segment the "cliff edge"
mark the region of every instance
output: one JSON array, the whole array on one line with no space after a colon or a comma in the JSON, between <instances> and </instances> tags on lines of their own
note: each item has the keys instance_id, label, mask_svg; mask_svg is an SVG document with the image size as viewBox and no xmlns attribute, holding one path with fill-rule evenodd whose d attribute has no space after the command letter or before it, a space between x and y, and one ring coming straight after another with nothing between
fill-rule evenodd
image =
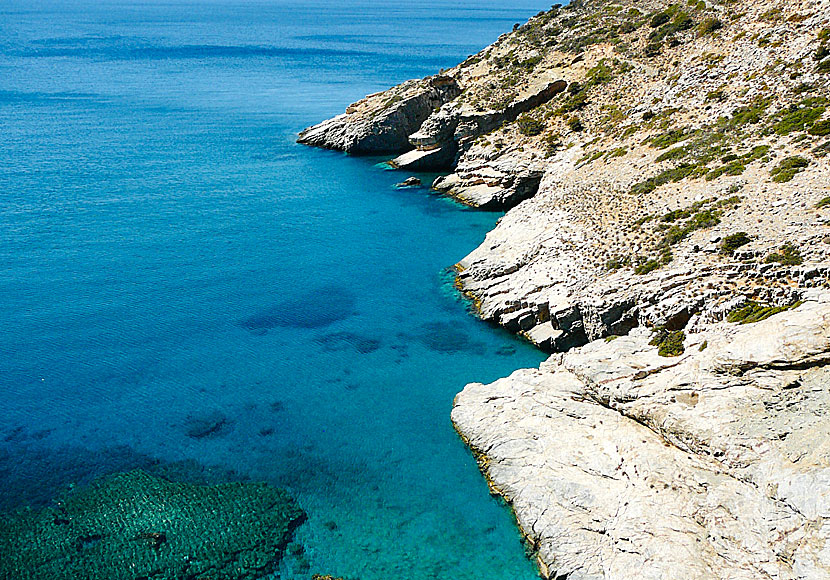
<instances>
[{"instance_id":1,"label":"cliff edge","mask_svg":"<svg viewBox=\"0 0 830 580\"><path fill-rule=\"evenodd\" d=\"M480 316L524 336L553 355L539 370L522 370L491 385L469 385L456 399L452 421L474 450L493 489L512 503L523 532L537 548L540 568L546 578L801 579L830 578L830 170L830 4L819 0L661 2L586 0L543 12L453 69L367 97L340 116L303 132L299 141L356 153L389 153L398 168L448 171L432 187L471 205L509 210L481 246L457 264L459 286L473 298Z\"/></svg>"}]
</instances>

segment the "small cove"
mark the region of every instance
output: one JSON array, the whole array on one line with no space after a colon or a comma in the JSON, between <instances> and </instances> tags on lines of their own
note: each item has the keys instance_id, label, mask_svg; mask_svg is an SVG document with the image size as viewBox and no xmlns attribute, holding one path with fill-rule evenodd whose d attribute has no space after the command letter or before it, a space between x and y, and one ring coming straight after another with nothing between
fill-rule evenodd
<instances>
[{"instance_id":1,"label":"small cove","mask_svg":"<svg viewBox=\"0 0 830 580\"><path fill-rule=\"evenodd\" d=\"M395 190L394 184L409 176L381 169L378 159L358 159L295 145L296 131L336 113L365 94L453 65L543 7L534 3L426 3L406 8L365 1L330 6L319 2L227 2L206 4L50 4L24 10L0 3L7 24L0 31L0 142L6 161L0 169L3 238L0 244L0 323L6 331L0 362L4 368L0 452L4 508L49 502L57 490L103 473L162 462L205 469L214 477L262 480L289 488L309 514L297 537L305 552L287 560L282 578L307 578L316 571L352 578L534 578L508 510L488 496L486 484L448 421L453 396L469 381L489 382L544 359L533 347L470 316L443 271L478 245L500 214L472 211L422 189Z\"/></svg>"}]
</instances>

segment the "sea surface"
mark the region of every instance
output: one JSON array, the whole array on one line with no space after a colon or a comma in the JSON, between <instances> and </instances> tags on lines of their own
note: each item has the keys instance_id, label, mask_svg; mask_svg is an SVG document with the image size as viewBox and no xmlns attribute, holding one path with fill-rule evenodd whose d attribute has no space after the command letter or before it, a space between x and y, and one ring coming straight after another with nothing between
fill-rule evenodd
<instances>
[{"instance_id":1,"label":"sea surface","mask_svg":"<svg viewBox=\"0 0 830 580\"><path fill-rule=\"evenodd\" d=\"M313 572L359 579L530 579L536 576L508 509L488 494L486 483L448 420L453 398L469 381L488 382L543 360L533 347L470 316L446 269L480 244L500 214L468 210L425 189L396 190L394 184L409 176L387 170L380 159L356 158L294 144L298 130L336 114L366 94L455 65L550 3L535 1L235 0L123 2L88 0L57 2L0 0L0 508L49 505L60 492L110 472L142 467L211 480L262 480L289 488L309 515L297 536L305 551L285 560L280 577L308 579Z\"/></svg>"}]
</instances>

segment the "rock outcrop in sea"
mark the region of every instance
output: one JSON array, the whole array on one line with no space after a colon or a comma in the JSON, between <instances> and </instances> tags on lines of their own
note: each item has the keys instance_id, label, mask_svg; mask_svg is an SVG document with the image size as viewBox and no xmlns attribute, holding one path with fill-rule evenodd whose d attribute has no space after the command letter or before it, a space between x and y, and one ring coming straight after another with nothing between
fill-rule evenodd
<instances>
[{"instance_id":1,"label":"rock outcrop in sea","mask_svg":"<svg viewBox=\"0 0 830 580\"><path fill-rule=\"evenodd\" d=\"M472 206L509 210L480 246L456 265L459 287L472 298L481 317L522 335L553 355L540 369L521 370L490 385L470 384L456 399L452 420L477 457L494 490L509 501L526 536L536 549L544 578L830 579L830 70L830 3L814 0L688 2L584 0L543 12L440 77L407 83L354 104L346 114L304 132L301 141L356 153L385 150L398 168L448 171L432 187ZM389 139L391 117L407 119Z\"/></svg>"}]
</instances>

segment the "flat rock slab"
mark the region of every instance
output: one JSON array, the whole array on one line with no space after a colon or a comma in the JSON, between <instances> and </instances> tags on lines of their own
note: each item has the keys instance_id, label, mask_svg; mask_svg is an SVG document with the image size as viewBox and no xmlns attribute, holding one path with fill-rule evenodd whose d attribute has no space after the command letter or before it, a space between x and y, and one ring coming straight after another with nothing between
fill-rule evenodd
<instances>
[{"instance_id":1,"label":"flat rock slab","mask_svg":"<svg viewBox=\"0 0 830 580\"><path fill-rule=\"evenodd\" d=\"M538 370L523 370L490 385L470 384L457 396L452 414L454 424L475 451L494 489L511 503L524 532L537 547L540 568L547 579L568 576L569 580L646 578L683 580L736 579L830 579L830 372L826 357L830 352L830 295L817 293L798 308L749 326L723 323L686 338L686 352L678 357L660 357L644 329L611 341L599 340L565 354L554 355Z\"/></svg>"}]
</instances>

